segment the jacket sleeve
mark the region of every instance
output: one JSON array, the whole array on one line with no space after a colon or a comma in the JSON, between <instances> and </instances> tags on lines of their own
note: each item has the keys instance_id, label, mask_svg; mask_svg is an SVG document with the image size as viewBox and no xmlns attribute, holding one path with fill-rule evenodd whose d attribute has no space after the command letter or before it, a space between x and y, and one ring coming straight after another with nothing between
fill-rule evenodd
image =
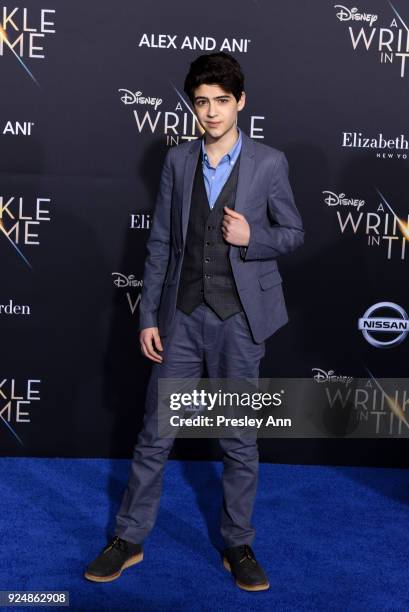
<instances>
[{"instance_id":1,"label":"jacket sleeve","mask_svg":"<svg viewBox=\"0 0 409 612\"><path fill-rule=\"evenodd\" d=\"M304 232L301 218L294 201L293 193L288 179L289 169L285 154L280 152L276 160L268 190L268 223L264 225L250 224L250 237L248 247L240 247L241 258L246 261L253 260L263 260L274 259L279 256L294 250L304 243Z\"/></svg>"},{"instance_id":2,"label":"jacket sleeve","mask_svg":"<svg viewBox=\"0 0 409 612\"><path fill-rule=\"evenodd\" d=\"M143 285L139 309L139 329L158 326L157 315L164 281L170 256L171 208L173 185L173 175L171 159L172 148L166 154L160 179L160 183L154 209L150 233L147 243L147 255L145 261L143 277Z\"/></svg>"}]
</instances>

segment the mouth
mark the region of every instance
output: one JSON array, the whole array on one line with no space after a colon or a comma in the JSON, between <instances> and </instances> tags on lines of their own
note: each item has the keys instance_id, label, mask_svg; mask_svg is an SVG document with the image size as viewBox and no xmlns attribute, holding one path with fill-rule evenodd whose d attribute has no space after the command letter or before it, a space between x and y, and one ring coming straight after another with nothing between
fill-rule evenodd
<instances>
[{"instance_id":1,"label":"mouth","mask_svg":"<svg viewBox=\"0 0 409 612\"><path fill-rule=\"evenodd\" d=\"M207 126L208 125L211 127L215 127L219 125L220 125L221 122L207 122Z\"/></svg>"}]
</instances>

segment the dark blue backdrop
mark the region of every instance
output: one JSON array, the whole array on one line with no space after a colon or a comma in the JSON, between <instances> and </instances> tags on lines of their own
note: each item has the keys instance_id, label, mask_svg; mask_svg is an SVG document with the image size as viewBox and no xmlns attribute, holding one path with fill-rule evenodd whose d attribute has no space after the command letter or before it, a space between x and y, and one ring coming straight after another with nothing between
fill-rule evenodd
<instances>
[{"instance_id":1,"label":"dark blue backdrop","mask_svg":"<svg viewBox=\"0 0 409 612\"><path fill-rule=\"evenodd\" d=\"M362 377L368 368L378 377L406 377L409 338L385 350L369 343L358 329L358 321L369 307L387 301L409 310L406 276L409 256L407 228L408 214L408 72L406 47L409 10L402 0L340 5L324 0L302 3L292 0L209 1L200 16L190 2L88 2L54 0L46 9L41 1L0 4L0 64L1 70L0 127L0 415L0 442L3 455L76 456L129 456L142 420L145 389L151 365L139 352L137 319L146 244L162 162L167 148L200 135L182 85L190 62L199 54L223 49L234 54L246 74L247 105L239 116L239 126L252 137L287 153L293 190L306 227L306 246L280 262L291 322L269 340L261 372L263 377L333 375ZM294 462L406 464L404 440L362 441L338 440L261 440L261 459ZM214 441L177 441L174 457L212 457L219 451ZM396 336L380 333L371 335L383 341ZM387 309L379 314L397 316Z\"/></svg>"}]
</instances>

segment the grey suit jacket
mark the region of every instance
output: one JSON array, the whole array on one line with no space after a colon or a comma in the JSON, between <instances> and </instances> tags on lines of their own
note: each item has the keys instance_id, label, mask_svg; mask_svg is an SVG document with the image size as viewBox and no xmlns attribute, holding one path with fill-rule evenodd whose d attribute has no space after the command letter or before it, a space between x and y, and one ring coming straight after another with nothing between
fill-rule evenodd
<instances>
[{"instance_id":1,"label":"grey suit jacket","mask_svg":"<svg viewBox=\"0 0 409 612\"><path fill-rule=\"evenodd\" d=\"M250 240L247 248L230 245L229 256L236 285L255 343L261 343L289 320L282 289L282 280L277 263L277 257L294 250L303 243L304 233L300 215L295 205L292 190L288 180L288 163L284 153L270 146L254 141L242 131L242 145L235 205L235 210L244 215L250 227ZM188 222L193 182L198 156L201 152L202 137L169 149L165 158L148 241L140 306L140 329L158 326L161 337L167 335L174 318Z\"/></svg>"}]
</instances>

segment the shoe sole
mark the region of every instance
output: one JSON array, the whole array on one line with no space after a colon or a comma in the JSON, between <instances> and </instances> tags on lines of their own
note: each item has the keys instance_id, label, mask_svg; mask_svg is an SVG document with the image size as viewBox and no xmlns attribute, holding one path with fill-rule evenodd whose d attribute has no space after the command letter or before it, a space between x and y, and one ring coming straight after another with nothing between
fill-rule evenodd
<instances>
[{"instance_id":1,"label":"shoe sole","mask_svg":"<svg viewBox=\"0 0 409 612\"><path fill-rule=\"evenodd\" d=\"M139 563L143 560L143 552L139 553L139 554L132 557L125 562L119 571L111 575L107 576L98 576L85 572L84 577L88 580L96 582L108 582L113 581L120 577L123 570L128 568Z\"/></svg>"},{"instance_id":2,"label":"shoe sole","mask_svg":"<svg viewBox=\"0 0 409 612\"><path fill-rule=\"evenodd\" d=\"M266 590L270 588L269 582L264 583L256 585L251 585L244 583L243 583L237 579L235 579L235 584L240 588L247 591L257 591ZM232 573L231 567L227 559L223 557L223 564L225 569Z\"/></svg>"}]
</instances>

